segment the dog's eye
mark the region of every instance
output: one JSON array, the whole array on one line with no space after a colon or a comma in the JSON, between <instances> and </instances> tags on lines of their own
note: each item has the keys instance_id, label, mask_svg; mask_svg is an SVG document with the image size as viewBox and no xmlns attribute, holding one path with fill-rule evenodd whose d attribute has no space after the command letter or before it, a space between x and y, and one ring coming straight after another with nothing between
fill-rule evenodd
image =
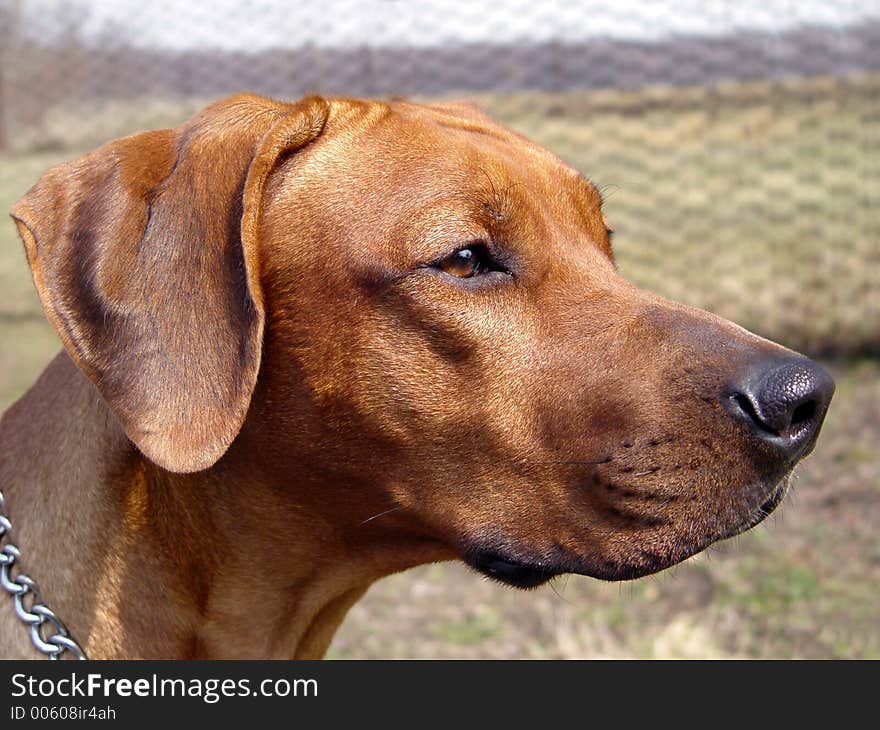
<instances>
[{"instance_id":1,"label":"dog's eye","mask_svg":"<svg viewBox=\"0 0 880 730\"><path fill-rule=\"evenodd\" d=\"M496 269L493 265L488 252L484 246L479 244L474 244L460 249L436 263L436 267L448 274L460 278L469 278L483 274Z\"/></svg>"}]
</instances>

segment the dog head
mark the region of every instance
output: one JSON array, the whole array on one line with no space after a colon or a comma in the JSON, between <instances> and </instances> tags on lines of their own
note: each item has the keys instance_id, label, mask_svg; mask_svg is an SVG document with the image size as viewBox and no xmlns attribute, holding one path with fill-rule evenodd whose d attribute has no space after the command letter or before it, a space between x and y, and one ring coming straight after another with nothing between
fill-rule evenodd
<instances>
[{"instance_id":1,"label":"dog head","mask_svg":"<svg viewBox=\"0 0 880 730\"><path fill-rule=\"evenodd\" d=\"M757 523L780 503L793 465L812 449L833 391L832 379L817 364L708 313L679 305L630 285L617 273L599 193L591 182L548 152L469 107L311 99L291 105L238 96L210 107L178 129L135 135L50 172L14 209L44 307L70 353L105 398L133 443L153 462L173 472L205 470L240 453L245 440L261 475L278 485L278 499L303 499L347 534L418 535L506 583L529 588L565 571L621 580L660 570Z\"/></svg>"}]
</instances>

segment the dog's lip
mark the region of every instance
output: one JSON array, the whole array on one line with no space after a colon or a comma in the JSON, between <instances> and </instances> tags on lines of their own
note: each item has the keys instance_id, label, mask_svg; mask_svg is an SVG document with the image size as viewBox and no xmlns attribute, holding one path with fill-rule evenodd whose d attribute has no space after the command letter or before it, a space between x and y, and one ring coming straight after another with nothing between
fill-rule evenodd
<instances>
[{"instance_id":1,"label":"dog's lip","mask_svg":"<svg viewBox=\"0 0 880 730\"><path fill-rule=\"evenodd\" d=\"M490 578L511 586L521 588L535 588L545 583L560 574L547 567L520 561L494 551L480 549L466 552L465 560L469 565Z\"/></svg>"},{"instance_id":2,"label":"dog's lip","mask_svg":"<svg viewBox=\"0 0 880 730\"><path fill-rule=\"evenodd\" d=\"M565 574L581 575L605 581L622 581L631 580L655 573L669 567L677 561L669 562L659 560L640 565L631 565L624 563L601 563L593 564L586 559L572 556L571 560L560 560L557 564L532 562L491 550L478 549L465 551L464 559L466 563L483 574L506 585L525 589L536 588L556 577Z\"/></svg>"},{"instance_id":3,"label":"dog's lip","mask_svg":"<svg viewBox=\"0 0 880 730\"><path fill-rule=\"evenodd\" d=\"M487 577L509 586L527 589L539 587L554 578L564 574L575 574L608 581L619 581L630 580L654 573L667 568L672 564L659 560L644 565L631 565L624 563L593 563L584 557L572 555L567 558L560 556L558 560L531 560L527 558L511 555L509 551L499 551L495 549L471 547L463 551L463 558L466 563Z\"/></svg>"}]
</instances>

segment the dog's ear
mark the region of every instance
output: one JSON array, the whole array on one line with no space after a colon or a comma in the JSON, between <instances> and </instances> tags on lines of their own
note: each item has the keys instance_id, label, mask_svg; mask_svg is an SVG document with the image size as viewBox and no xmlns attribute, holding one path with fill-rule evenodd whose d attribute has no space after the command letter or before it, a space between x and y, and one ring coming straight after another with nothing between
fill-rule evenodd
<instances>
[{"instance_id":1,"label":"dog's ear","mask_svg":"<svg viewBox=\"0 0 880 730\"><path fill-rule=\"evenodd\" d=\"M223 455L240 430L248 409L260 366L264 313L259 277L257 226L265 182L280 156L308 144L320 134L328 114L328 102L315 97L290 105L250 96L238 96L213 105L177 129L143 133L114 141L79 159L51 169L12 209L43 307L70 355L96 386L130 438L149 459L170 471L189 472L207 468Z\"/></svg>"}]
</instances>

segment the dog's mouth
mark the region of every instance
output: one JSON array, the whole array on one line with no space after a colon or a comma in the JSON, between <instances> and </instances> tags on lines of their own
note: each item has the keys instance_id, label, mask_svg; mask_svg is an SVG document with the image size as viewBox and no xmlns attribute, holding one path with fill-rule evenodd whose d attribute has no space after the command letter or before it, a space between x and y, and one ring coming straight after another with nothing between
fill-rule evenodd
<instances>
[{"instance_id":1,"label":"dog's mouth","mask_svg":"<svg viewBox=\"0 0 880 730\"><path fill-rule=\"evenodd\" d=\"M644 560L638 565L612 561L600 561L595 564L576 557L563 561L556 565L532 563L488 550L474 550L465 552L464 560L467 564L489 578L515 588L528 589L539 587L555 577L565 574L577 574L607 581L622 581L636 579L659 571L669 567L679 560L665 561L657 556Z\"/></svg>"},{"instance_id":2,"label":"dog's mouth","mask_svg":"<svg viewBox=\"0 0 880 730\"><path fill-rule=\"evenodd\" d=\"M510 586L525 589L538 587L560 574L545 567L517 561L506 556L502 556L495 552L483 550L476 550L466 552L465 560L469 565L488 577Z\"/></svg>"},{"instance_id":3,"label":"dog's mouth","mask_svg":"<svg viewBox=\"0 0 880 730\"><path fill-rule=\"evenodd\" d=\"M573 573L608 581L632 580L664 570L702 551L712 543L736 536L759 524L781 504L789 489L790 476L786 475L772 489L762 503L727 531L714 537L707 537L690 546L684 546L673 555L660 555L636 547L637 560L623 560L591 559L574 555L558 555L551 559L546 554L533 559L521 550L509 546L504 548L481 546L470 545L462 551L464 561L485 576L509 586L524 589L536 588L562 574Z\"/></svg>"}]
</instances>

